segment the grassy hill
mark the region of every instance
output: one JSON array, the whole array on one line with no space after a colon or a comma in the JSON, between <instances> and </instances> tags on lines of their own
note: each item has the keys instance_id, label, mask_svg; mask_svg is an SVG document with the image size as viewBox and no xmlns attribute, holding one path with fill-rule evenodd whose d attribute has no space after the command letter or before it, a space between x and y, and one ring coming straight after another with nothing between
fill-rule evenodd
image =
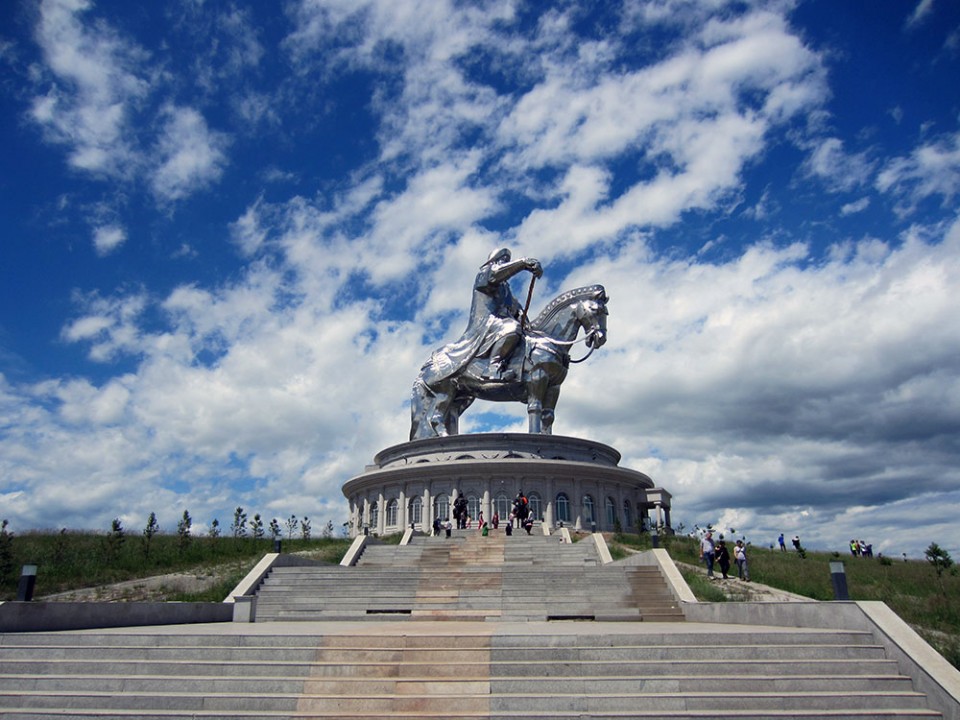
<instances>
[{"instance_id":1,"label":"grassy hill","mask_svg":"<svg viewBox=\"0 0 960 720\"><path fill-rule=\"evenodd\" d=\"M184 537L168 534L157 534L148 539L139 534L122 537L108 534L76 531L48 532L32 531L21 535L7 536L0 548L0 600L15 600L22 565L31 564L38 567L34 597L38 598L77 589L103 586L177 572L192 572L203 578L203 591L168 594L155 598L174 601L221 601L249 571L264 554L273 551L273 541L265 538L239 537ZM349 546L350 540L333 538L282 539L283 552L308 552L317 559L338 563Z\"/></svg>"},{"instance_id":2,"label":"grassy hill","mask_svg":"<svg viewBox=\"0 0 960 720\"><path fill-rule=\"evenodd\" d=\"M925 561L908 561L879 558L853 557L849 554L805 551L804 557L792 550L786 552L749 546L748 562L751 581L817 600L834 600L829 562L843 560L850 599L885 602L956 667L960 668L960 572L955 566L944 572L939 580L933 565ZM661 538L675 562L701 566L698 540L686 537ZM700 601L722 602L729 600L732 593L725 590L723 583L708 583L700 573L684 573L685 578ZM645 549L650 547L650 536L628 536L610 538L611 548ZM732 565L731 574L736 577L736 567Z\"/></svg>"}]
</instances>

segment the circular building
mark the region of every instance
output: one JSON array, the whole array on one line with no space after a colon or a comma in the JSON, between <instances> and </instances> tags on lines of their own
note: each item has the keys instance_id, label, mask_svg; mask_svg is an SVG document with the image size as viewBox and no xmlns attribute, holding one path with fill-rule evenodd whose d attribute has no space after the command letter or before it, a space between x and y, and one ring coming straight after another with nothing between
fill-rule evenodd
<instances>
[{"instance_id":1,"label":"circular building","mask_svg":"<svg viewBox=\"0 0 960 720\"><path fill-rule=\"evenodd\" d=\"M537 434L492 433L459 435L416 440L382 450L364 472L344 483L343 491L350 504L351 535L367 532L380 535L399 532L408 527L429 531L435 519L452 521L454 500L462 493L474 528L480 513L487 522L496 514L506 524L515 496L521 491L527 498L533 519L550 527L565 526L581 530L637 532L640 527L670 532L670 495L643 473L617 466L622 456L612 447L579 438Z\"/></svg>"}]
</instances>

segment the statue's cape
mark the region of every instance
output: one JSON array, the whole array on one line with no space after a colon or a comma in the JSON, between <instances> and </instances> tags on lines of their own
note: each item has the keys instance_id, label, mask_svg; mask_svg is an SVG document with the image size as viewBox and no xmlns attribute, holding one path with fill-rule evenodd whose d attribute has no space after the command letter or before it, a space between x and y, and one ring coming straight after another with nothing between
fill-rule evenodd
<instances>
[{"instance_id":1,"label":"statue's cape","mask_svg":"<svg viewBox=\"0 0 960 720\"><path fill-rule=\"evenodd\" d=\"M497 338L501 318L490 316L480 328L473 327L459 339L433 352L421 370L421 378L426 384L430 385L462 372L473 359L488 352Z\"/></svg>"}]
</instances>

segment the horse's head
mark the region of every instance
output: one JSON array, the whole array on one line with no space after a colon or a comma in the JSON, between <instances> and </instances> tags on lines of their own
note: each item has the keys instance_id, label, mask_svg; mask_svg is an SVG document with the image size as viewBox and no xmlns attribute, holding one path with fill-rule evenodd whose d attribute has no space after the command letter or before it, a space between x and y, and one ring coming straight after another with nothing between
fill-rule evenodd
<instances>
[{"instance_id":1,"label":"horse's head","mask_svg":"<svg viewBox=\"0 0 960 720\"><path fill-rule=\"evenodd\" d=\"M589 295L580 300L577 310L577 317L587 334L586 342L588 346L595 349L600 347L606 342L607 322L608 311L607 307L608 297L603 287L597 284Z\"/></svg>"}]
</instances>

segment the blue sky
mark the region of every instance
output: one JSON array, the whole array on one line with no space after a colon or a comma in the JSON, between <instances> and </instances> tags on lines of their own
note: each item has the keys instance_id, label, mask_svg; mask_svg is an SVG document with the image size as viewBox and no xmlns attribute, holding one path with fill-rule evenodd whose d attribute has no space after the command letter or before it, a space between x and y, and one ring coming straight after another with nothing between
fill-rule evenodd
<instances>
[{"instance_id":1,"label":"blue sky","mask_svg":"<svg viewBox=\"0 0 960 720\"><path fill-rule=\"evenodd\" d=\"M675 522L734 528L758 544L798 533L811 548L841 548L853 536L886 553L918 555L932 540L960 554L954 520L960 512L960 333L954 293L960 278L960 5L949 0L835 2L635 0L592 2L297 0L279 3L176 1L147 4L83 0L12 1L0 7L0 153L0 513L16 532L49 527L105 529L116 516L135 529L154 511L168 530L187 508L200 529L214 518L227 525L237 504L266 518L308 515L316 526L346 519L340 486L383 448L407 440L410 384L433 347L463 331L473 275L491 250L504 246L544 262L533 309L563 289L600 281L610 293L609 343L563 385L555 432L605 442L673 493ZM463 430L524 430L524 407L478 404L463 418Z\"/></svg>"}]
</instances>

